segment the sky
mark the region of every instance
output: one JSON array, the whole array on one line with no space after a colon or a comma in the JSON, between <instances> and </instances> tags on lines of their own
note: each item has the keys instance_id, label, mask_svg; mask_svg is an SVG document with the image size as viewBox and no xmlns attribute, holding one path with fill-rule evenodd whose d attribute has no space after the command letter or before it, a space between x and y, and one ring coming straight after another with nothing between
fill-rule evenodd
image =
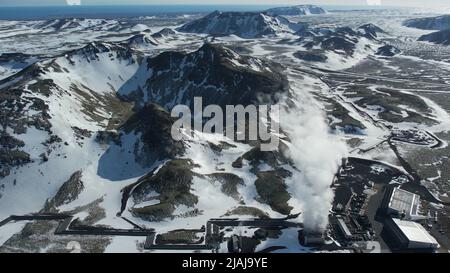
<instances>
[{"instance_id":1,"label":"sky","mask_svg":"<svg viewBox=\"0 0 450 273\"><path fill-rule=\"evenodd\" d=\"M123 4L129 5L133 4L138 5L160 5L181 4L185 5L192 4L199 4L212 5L216 4L239 5L239 4L246 5L283 5L309 4L326 5L377 5L381 3L382 5L401 6L409 7L414 6L423 6L427 7L436 6L450 7L450 0L311 0L307 1L297 0L269 0L265 1L259 0L214 0L210 1L194 0L116 0L0 0L0 6L34 6L57 5L78 4L81 2L82 5L118 5Z\"/></svg>"}]
</instances>

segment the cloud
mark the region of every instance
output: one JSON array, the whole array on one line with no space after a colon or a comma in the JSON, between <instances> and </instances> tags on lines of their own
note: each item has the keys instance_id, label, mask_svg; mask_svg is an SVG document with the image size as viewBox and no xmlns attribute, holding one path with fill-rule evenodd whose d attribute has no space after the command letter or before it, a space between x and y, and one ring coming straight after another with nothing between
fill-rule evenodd
<instances>
[{"instance_id":1,"label":"cloud","mask_svg":"<svg viewBox=\"0 0 450 273\"><path fill-rule=\"evenodd\" d=\"M380 0L367 0L367 4L373 6L377 6L382 5L382 1Z\"/></svg>"},{"instance_id":2,"label":"cloud","mask_svg":"<svg viewBox=\"0 0 450 273\"><path fill-rule=\"evenodd\" d=\"M81 0L66 0L67 4L72 6L73 5L81 5Z\"/></svg>"}]
</instances>

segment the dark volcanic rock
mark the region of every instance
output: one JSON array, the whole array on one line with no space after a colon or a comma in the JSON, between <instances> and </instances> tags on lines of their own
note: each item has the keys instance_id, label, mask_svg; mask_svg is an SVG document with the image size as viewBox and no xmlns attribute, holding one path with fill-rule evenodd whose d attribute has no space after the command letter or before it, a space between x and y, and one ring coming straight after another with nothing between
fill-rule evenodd
<instances>
[{"instance_id":1,"label":"dark volcanic rock","mask_svg":"<svg viewBox=\"0 0 450 273\"><path fill-rule=\"evenodd\" d=\"M422 18L412 19L405 21L404 24L405 26L415 28L427 30L443 30L450 29L450 15L442 15L444 16L432 17Z\"/></svg>"},{"instance_id":2,"label":"dark volcanic rock","mask_svg":"<svg viewBox=\"0 0 450 273\"><path fill-rule=\"evenodd\" d=\"M99 144L106 145L111 143L112 142L118 145L120 145L121 141L121 136L118 132L114 131L99 131L96 136L96 140Z\"/></svg>"},{"instance_id":3,"label":"dark volcanic rock","mask_svg":"<svg viewBox=\"0 0 450 273\"><path fill-rule=\"evenodd\" d=\"M82 173L81 171L76 171L69 179L69 180L64 183L58 191L53 200L55 206L57 207L62 205L67 204L77 199L79 195L82 191L84 188L84 183L81 181Z\"/></svg>"},{"instance_id":4,"label":"dark volcanic rock","mask_svg":"<svg viewBox=\"0 0 450 273\"><path fill-rule=\"evenodd\" d=\"M301 39L307 38L310 37L315 37L319 35L319 34L314 31L315 30L308 29L305 29L301 30L295 33L297 35L301 37Z\"/></svg>"},{"instance_id":5,"label":"dark volcanic rock","mask_svg":"<svg viewBox=\"0 0 450 273\"><path fill-rule=\"evenodd\" d=\"M71 29L79 28L82 27L81 22L85 21L85 19L65 18L63 19L55 19L49 20L39 23L35 25L35 28L44 30L48 30L50 29L56 31Z\"/></svg>"},{"instance_id":6,"label":"dark volcanic rock","mask_svg":"<svg viewBox=\"0 0 450 273\"><path fill-rule=\"evenodd\" d=\"M281 164L288 164L289 160L283 153L279 151L261 151L260 147L255 147L249 151L244 154L233 162L232 166L235 168L243 168L243 160L247 160L253 168L253 171L257 171L259 165L263 162L274 168L278 167ZM281 151L285 149L281 144L280 146Z\"/></svg>"},{"instance_id":7,"label":"dark volcanic rock","mask_svg":"<svg viewBox=\"0 0 450 273\"><path fill-rule=\"evenodd\" d=\"M450 29L446 29L448 30L444 30L421 36L419 39L419 41L427 41L432 43L439 44L447 46L450 45Z\"/></svg>"},{"instance_id":8,"label":"dark volcanic rock","mask_svg":"<svg viewBox=\"0 0 450 273\"><path fill-rule=\"evenodd\" d=\"M133 36L126 41L127 44L131 47L140 47L153 46L157 46L158 44L158 42L150 35L145 33L141 33Z\"/></svg>"},{"instance_id":9,"label":"dark volcanic rock","mask_svg":"<svg viewBox=\"0 0 450 273\"><path fill-rule=\"evenodd\" d=\"M304 24L295 24L282 17L273 17L264 13L254 12L222 12L216 11L204 17L184 25L177 30L181 32L201 33L219 36L236 35L243 38L254 38L271 35L274 35L281 32L292 32L304 27Z\"/></svg>"},{"instance_id":10,"label":"dark volcanic rock","mask_svg":"<svg viewBox=\"0 0 450 273\"><path fill-rule=\"evenodd\" d=\"M207 43L198 50L192 53L166 52L148 60L148 67L152 72L147 80L144 90L139 90L128 95L128 99L135 101L138 106L145 100L158 103L168 110L179 104L193 106L193 97L202 97L204 105L216 104L221 106L241 104L245 105L265 102L269 103L277 100L277 95L288 91L289 84L281 66L270 62L251 57L240 55L233 51L220 45Z\"/></svg>"},{"instance_id":11,"label":"dark volcanic rock","mask_svg":"<svg viewBox=\"0 0 450 273\"><path fill-rule=\"evenodd\" d=\"M268 214L257 208L244 206L239 206L229 211L224 215L227 216L234 216L238 215L240 216L244 215L251 216L262 219L268 219L270 218Z\"/></svg>"},{"instance_id":12,"label":"dark volcanic rock","mask_svg":"<svg viewBox=\"0 0 450 273\"><path fill-rule=\"evenodd\" d=\"M328 39L327 39L322 42L322 46L325 50L329 50L334 51L340 53L345 52L345 54L349 55L353 55L354 51L356 47L356 43L353 41L347 38L341 37L332 37Z\"/></svg>"},{"instance_id":13,"label":"dark volcanic rock","mask_svg":"<svg viewBox=\"0 0 450 273\"><path fill-rule=\"evenodd\" d=\"M47 32L77 31L99 31L103 30L116 31L118 32L125 29L129 29L133 27L133 25L131 22L123 21L120 22L115 20L97 19L77 18L61 18L57 19L52 19L44 21L41 21L33 25L35 29Z\"/></svg>"},{"instance_id":14,"label":"dark volcanic rock","mask_svg":"<svg viewBox=\"0 0 450 273\"><path fill-rule=\"evenodd\" d=\"M368 38L372 39L377 37L379 33L385 33L384 30L377 26L373 24L366 24L361 26L357 29L360 31Z\"/></svg>"},{"instance_id":15,"label":"dark volcanic rock","mask_svg":"<svg viewBox=\"0 0 450 273\"><path fill-rule=\"evenodd\" d=\"M20 166L31 162L30 155L19 148L24 147L25 143L7 133L6 128L10 128L14 134L25 134L28 128L32 126L39 130L50 131L51 125L49 121L50 117L48 113L48 107L42 99L24 95L31 91L24 91L22 87L19 83L16 87L12 88L6 87L0 91L0 122L0 177L4 177L10 174L10 169L16 166ZM26 114L26 108L37 111L31 117Z\"/></svg>"},{"instance_id":16,"label":"dark volcanic rock","mask_svg":"<svg viewBox=\"0 0 450 273\"><path fill-rule=\"evenodd\" d=\"M198 201L198 197L190 193L194 173L191 171L194 166L192 161L185 159L178 159L167 162L155 175L153 172L139 179L137 187L132 191L132 196L136 203L139 203L155 199L160 200L159 204L148 206L141 208L132 208L131 211L135 216L151 221L159 221L171 216L177 205L185 205L193 208ZM150 197L154 191L160 195L156 197Z\"/></svg>"},{"instance_id":17,"label":"dark volcanic rock","mask_svg":"<svg viewBox=\"0 0 450 273\"><path fill-rule=\"evenodd\" d=\"M361 25L358 29L353 29L349 27L339 27L335 28L325 27L309 28L303 31L300 31L295 34L301 37L291 44L304 46L308 51L300 51L296 53L296 57L303 60L319 62L325 61L325 55L326 51L332 51L341 55L348 56L353 56L357 47L358 43L367 39L374 41L378 41L377 38L380 33L385 33L382 29L372 24ZM371 49L370 45L366 44L366 49Z\"/></svg>"},{"instance_id":18,"label":"dark volcanic rock","mask_svg":"<svg viewBox=\"0 0 450 273\"><path fill-rule=\"evenodd\" d=\"M20 53L3 53L1 54L0 55L0 64L10 62L23 63L34 57L31 55Z\"/></svg>"},{"instance_id":19,"label":"dark volcanic rock","mask_svg":"<svg viewBox=\"0 0 450 273\"><path fill-rule=\"evenodd\" d=\"M99 60L98 54L103 53L110 53L112 58L112 55L119 59L126 60L130 60L135 52L129 45L121 43L116 43L102 42L94 41L79 49L74 50L66 54L65 55L68 60L71 61L71 57L76 56L84 57L88 62L90 61Z\"/></svg>"},{"instance_id":20,"label":"dark volcanic rock","mask_svg":"<svg viewBox=\"0 0 450 273\"><path fill-rule=\"evenodd\" d=\"M11 167L23 165L27 163L31 162L30 157L30 155L23 151L15 149L8 149L0 148L0 178L9 175Z\"/></svg>"},{"instance_id":21,"label":"dark volcanic rock","mask_svg":"<svg viewBox=\"0 0 450 273\"><path fill-rule=\"evenodd\" d=\"M173 30L169 28L165 28L160 31L151 35L152 37L157 39L161 38L165 38L176 35L176 32Z\"/></svg>"},{"instance_id":22,"label":"dark volcanic rock","mask_svg":"<svg viewBox=\"0 0 450 273\"><path fill-rule=\"evenodd\" d=\"M162 195L158 198L162 201L177 200L182 194L189 194L192 181L194 174L191 169L195 166L191 160L183 159L178 159L167 162L155 175L153 172L148 175L141 178L138 182L138 186L133 190L132 195L137 202L145 200L148 194L154 191ZM193 206L193 203L186 203L185 205Z\"/></svg>"},{"instance_id":23,"label":"dark volcanic rock","mask_svg":"<svg viewBox=\"0 0 450 273\"><path fill-rule=\"evenodd\" d=\"M321 52L319 51L298 51L294 53L294 56L299 59L306 61L315 62L324 62L329 58Z\"/></svg>"},{"instance_id":24,"label":"dark volcanic rock","mask_svg":"<svg viewBox=\"0 0 450 273\"><path fill-rule=\"evenodd\" d=\"M386 45L381 47L377 50L376 55L390 57L392 57L402 52L397 48L391 45Z\"/></svg>"},{"instance_id":25,"label":"dark volcanic rock","mask_svg":"<svg viewBox=\"0 0 450 273\"><path fill-rule=\"evenodd\" d=\"M334 31L334 35L345 36L343 35L356 36L359 34L356 31L349 27L337 27Z\"/></svg>"},{"instance_id":26,"label":"dark volcanic rock","mask_svg":"<svg viewBox=\"0 0 450 273\"><path fill-rule=\"evenodd\" d=\"M348 56L352 56L356 48L356 45L361 37L366 35L352 29L348 27L340 27L333 30L331 29L314 29L310 30L311 32L310 39L306 38L308 42L303 46L311 52L318 52L318 47L324 51L331 51ZM300 55L300 57L310 57L307 55L303 54L304 56ZM305 37L301 37L300 40L301 41L305 40Z\"/></svg>"},{"instance_id":27,"label":"dark volcanic rock","mask_svg":"<svg viewBox=\"0 0 450 273\"><path fill-rule=\"evenodd\" d=\"M156 104L150 103L145 106L132 116L123 126L124 131L128 133L132 131L141 133L140 139L143 145L142 147L136 147L135 154L139 163L146 165L150 165L155 161L174 157L183 153L185 149L182 141L176 141L172 138L171 131L172 126L175 121L165 109Z\"/></svg>"},{"instance_id":28,"label":"dark volcanic rock","mask_svg":"<svg viewBox=\"0 0 450 273\"><path fill-rule=\"evenodd\" d=\"M287 175L286 171L280 171L276 171L262 172L258 173L258 179L254 182L258 193L262 200L261 201L270 205L273 210L285 215L289 215L293 208L288 205L288 202L291 197L287 190L287 185L283 182Z\"/></svg>"},{"instance_id":29,"label":"dark volcanic rock","mask_svg":"<svg viewBox=\"0 0 450 273\"><path fill-rule=\"evenodd\" d=\"M222 184L221 188L222 192L229 196L233 197L234 199L238 199L240 198L238 190L238 185L244 185L244 183L243 179L236 175L229 173L215 173L207 176L213 181L217 181Z\"/></svg>"},{"instance_id":30,"label":"dark volcanic rock","mask_svg":"<svg viewBox=\"0 0 450 273\"><path fill-rule=\"evenodd\" d=\"M24 142L20 140L15 138L10 135L5 131L1 132L0 133L0 147L8 149L12 149L20 147L22 147L26 144Z\"/></svg>"}]
</instances>

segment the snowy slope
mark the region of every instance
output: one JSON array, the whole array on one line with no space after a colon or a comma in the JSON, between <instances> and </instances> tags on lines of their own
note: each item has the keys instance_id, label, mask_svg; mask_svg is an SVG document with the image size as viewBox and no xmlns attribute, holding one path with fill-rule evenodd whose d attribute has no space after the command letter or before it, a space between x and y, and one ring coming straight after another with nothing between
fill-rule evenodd
<instances>
[{"instance_id":1,"label":"snowy slope","mask_svg":"<svg viewBox=\"0 0 450 273\"><path fill-rule=\"evenodd\" d=\"M8 54L4 53L0 55L0 80L8 77L20 71L39 60L39 56L34 56L25 54L15 53Z\"/></svg>"},{"instance_id":2,"label":"snowy slope","mask_svg":"<svg viewBox=\"0 0 450 273\"><path fill-rule=\"evenodd\" d=\"M304 25L292 23L282 17L274 17L263 13L249 12L222 12L216 11L202 18L186 24L179 28L178 30L182 32L202 33L219 36L235 35L244 38L253 38L274 35L282 33L292 33L304 27Z\"/></svg>"},{"instance_id":3,"label":"snowy slope","mask_svg":"<svg viewBox=\"0 0 450 273\"><path fill-rule=\"evenodd\" d=\"M53 209L61 211L69 211L102 199L99 205L105 212L105 216L97 224L104 224L120 228L130 226L117 215L121 207L122 189L147 174L154 168L177 156L178 152L161 157L153 157L151 161L142 159L143 155L148 156L156 152L151 138L165 135L161 132L171 124L165 124L164 114L159 117L154 110L124 117L123 123L117 124L113 122L118 110L131 105L114 97L118 90L124 95L131 96L126 83L141 71L139 82L145 83L152 74L145 69L156 70L160 64L156 58L148 60L122 44L101 43L95 42L59 57L40 62L21 72L0 82L1 93L14 96L13 103L2 109L3 114L10 115L5 133L7 137L1 148L8 153L19 151L30 159L24 162L11 161L2 181L5 185L1 192L0 204L2 208L0 218L40 211L48 199L53 197L75 172L80 171L84 189L78 194L66 193L74 198ZM235 160L255 147L246 144L235 143L220 136L210 136L197 133L194 138L185 140L186 153L177 157L194 160L192 172L197 174L190 183L189 193L198 197L194 211L202 211L197 217L189 213L193 208L185 203L174 203L173 226L164 222L151 224L163 230L191 225L198 227L204 224L207 219L221 216L245 202L247 206L252 206L275 217L280 216L278 212L272 211L267 203L254 200L257 195L253 184L256 177L249 162L238 171L232 166ZM266 81L276 81L263 75L276 75L265 62L254 58L243 57L230 50L217 46L207 45L192 53L191 60L199 60L183 68L204 66L204 60L198 59L201 54L206 58L215 57L223 67L222 71L233 71L235 76L244 73L254 77L265 77ZM236 186L240 197L224 192L219 173L236 172L244 182ZM131 200L123 214L145 225L150 225L133 211L151 203ZM19 122L12 113L24 117L28 120L25 124ZM190 76L187 70L179 76L183 83ZM224 145L228 143L221 153L212 147ZM273 167L261 166L261 171L271 171ZM6 240L12 233L2 233L2 240ZM161 145L160 138L156 143L166 151L168 145ZM258 89L261 83L255 82L250 88ZM23 105L21 112L16 110L16 105ZM211 198L223 201L212 203ZM176 70L179 66L173 66L168 70ZM156 127L156 123L161 123L161 127ZM166 82L163 77L160 82ZM20 197L30 195L25 199Z\"/></svg>"}]
</instances>

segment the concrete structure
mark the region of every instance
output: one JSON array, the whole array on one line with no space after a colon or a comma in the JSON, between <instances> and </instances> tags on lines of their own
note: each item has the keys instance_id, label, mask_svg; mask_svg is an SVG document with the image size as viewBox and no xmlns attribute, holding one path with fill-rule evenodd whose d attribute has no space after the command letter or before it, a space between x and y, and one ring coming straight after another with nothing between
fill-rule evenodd
<instances>
[{"instance_id":1,"label":"concrete structure","mask_svg":"<svg viewBox=\"0 0 450 273\"><path fill-rule=\"evenodd\" d=\"M427 217L417 214L420 206L420 197L413 193L403 190L399 188L392 187L388 188L382 205L386 210L387 214L393 217L410 220L419 220Z\"/></svg>"},{"instance_id":2,"label":"concrete structure","mask_svg":"<svg viewBox=\"0 0 450 273\"><path fill-rule=\"evenodd\" d=\"M307 232L303 230L303 231L300 232L300 240L304 246L313 247L317 247L322 245L325 244L325 238L323 233Z\"/></svg>"},{"instance_id":3,"label":"concrete structure","mask_svg":"<svg viewBox=\"0 0 450 273\"><path fill-rule=\"evenodd\" d=\"M400 250L416 250L433 251L440 247L435 238L430 235L423 226L415 222L398 219L393 218L386 221L385 226L396 248Z\"/></svg>"},{"instance_id":4,"label":"concrete structure","mask_svg":"<svg viewBox=\"0 0 450 273\"><path fill-rule=\"evenodd\" d=\"M345 238L348 239L348 240L353 238L353 236L348 227L342 218L338 217L337 220L338 225L339 229Z\"/></svg>"},{"instance_id":5,"label":"concrete structure","mask_svg":"<svg viewBox=\"0 0 450 273\"><path fill-rule=\"evenodd\" d=\"M239 236L235 235L234 235L229 239L228 244L228 249L229 253L240 253L241 251L241 247L240 240Z\"/></svg>"}]
</instances>

